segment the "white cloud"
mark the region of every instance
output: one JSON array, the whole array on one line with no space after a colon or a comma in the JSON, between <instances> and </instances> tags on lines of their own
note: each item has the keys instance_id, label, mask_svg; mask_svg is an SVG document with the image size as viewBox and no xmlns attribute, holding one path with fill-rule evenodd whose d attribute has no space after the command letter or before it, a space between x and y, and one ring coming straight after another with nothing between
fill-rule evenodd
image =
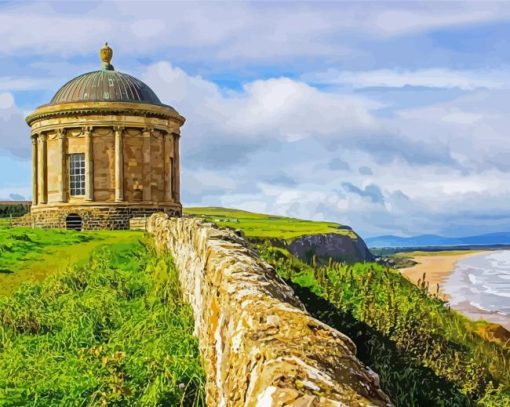
<instances>
[{"instance_id":1,"label":"white cloud","mask_svg":"<svg viewBox=\"0 0 510 407\"><path fill-rule=\"evenodd\" d=\"M507 7L504 3L492 2L430 2L428 6L418 4L417 7L401 8L395 8L382 11L376 15L369 22L373 27L373 31L381 35L392 36L404 33L412 33L457 26L487 22L492 20L508 19L509 15Z\"/></svg>"},{"instance_id":2,"label":"white cloud","mask_svg":"<svg viewBox=\"0 0 510 407\"><path fill-rule=\"evenodd\" d=\"M184 133L188 140L187 149L191 154L196 153L198 161L203 165L210 163L218 165L217 154L228 163L230 155L233 164L237 163L236 157L242 156L256 148L269 148L277 142L293 142L311 137L324 143L336 145L344 138L352 138L356 133L378 131L370 111L380 105L375 102L355 95L340 95L320 91L304 83L286 78L279 78L255 81L247 84L238 92L230 91L224 92L214 84L199 77L187 75L182 69L176 68L167 62L160 62L149 67L142 77L152 88L156 89L162 101L174 106L186 117L193 118L186 123Z\"/></svg>"},{"instance_id":3,"label":"white cloud","mask_svg":"<svg viewBox=\"0 0 510 407\"><path fill-rule=\"evenodd\" d=\"M298 80L283 77L249 82L236 92L225 88L164 61L149 65L141 76L158 94L163 101L174 106L189 119L182 130L182 185L185 204L221 205L305 218L328 219L351 225L366 235L388 233L449 232L445 226L475 228L487 224L489 228L499 228L494 221L487 222L482 216L486 210L500 215L501 225L506 225L506 200L510 193L505 174L510 171L506 139L506 118L510 113L504 102L510 95L504 90L475 91L456 100L416 109L400 110L392 119L380 119L372 113L382 105L369 98L322 90ZM29 133L12 93L2 93L0 97L0 148L18 156L29 157ZM462 210L477 220L463 221L457 214ZM9 193L15 192L27 195L26 190L9 188ZM372 175L358 170L363 167L370 168ZM332 166L331 162L349 164L341 167ZM489 196L490 204L483 202Z\"/></svg>"},{"instance_id":4,"label":"white cloud","mask_svg":"<svg viewBox=\"0 0 510 407\"><path fill-rule=\"evenodd\" d=\"M474 218L481 218L486 208L483 203L484 197L492 196L488 210L501 214L502 221L510 227L510 213L506 219L506 199L510 194L510 186L504 181L510 168L489 165L492 152L501 151L506 135L503 127L494 126L507 109L502 107L503 91L479 91L454 101L416 109L400 110L393 119L378 119L371 112L380 105L367 98L325 91L289 78L277 78L246 83L240 91L226 90L200 77L191 75L167 62L160 62L149 67L143 77L158 93L162 100L173 105L189 119L184 127L182 142L184 171L189 182L183 182L185 204L218 205L306 218L334 220L354 226L365 235L384 233L451 233L451 229L465 227L457 214L462 207ZM336 159L351 165L340 172L329 164ZM270 182L278 174L287 176L286 182ZM491 128L491 132L477 132L478 124ZM357 171L360 167L370 167L372 175ZM479 220L469 227L480 227L486 220ZM487 98L498 95L492 103L487 104ZM488 228L498 229L496 224L488 224ZM481 148L489 141L490 148Z\"/></svg>"},{"instance_id":5,"label":"white cloud","mask_svg":"<svg viewBox=\"0 0 510 407\"><path fill-rule=\"evenodd\" d=\"M24 116L22 112L15 104L15 100L12 94L7 92L0 93L0 151L8 152L17 156L24 157L28 157L30 154L30 131L24 120Z\"/></svg>"},{"instance_id":6,"label":"white cloud","mask_svg":"<svg viewBox=\"0 0 510 407\"><path fill-rule=\"evenodd\" d=\"M31 199L31 187L26 187L20 186L22 187L0 188L0 201L19 200L24 200Z\"/></svg>"},{"instance_id":7,"label":"white cloud","mask_svg":"<svg viewBox=\"0 0 510 407\"><path fill-rule=\"evenodd\" d=\"M464 54L428 43L417 34L509 19L510 9L503 3L444 2L370 3L309 3L231 2L102 2L94 3L17 3L3 8L0 17L0 52L9 62L0 73L0 151L20 157L29 157L29 130L18 105L29 106L32 99L22 100L20 91L58 87L66 79L96 66L88 59L107 39L115 50L114 64L120 68L129 60L135 60L142 79L152 86L162 100L176 107L187 118L182 137L182 182L185 204L220 205L305 218L327 219L349 224L365 234L437 232L510 229L510 215L506 211L510 188L506 181L510 168L507 132L510 75L503 64L464 64ZM373 90L358 92L369 87L400 88L408 86L453 90L464 97L440 103L428 101L426 107L398 110ZM428 47L418 60L399 62L405 54L398 46L414 39ZM9 193L31 194L27 175L27 189L2 180L0 196L8 197ZM164 61L145 66L146 62L166 59L177 54L186 71ZM233 82L240 86L229 90L205 76ZM323 73L304 75L308 63L326 69ZM388 62L377 53L378 48L395 54ZM0 170L6 172L11 167L2 156ZM478 69L453 69L453 59L456 67L484 66ZM343 85L325 90L317 84ZM429 51L433 49L435 60L428 61ZM387 117L379 114L381 110L392 111ZM243 81L238 77L265 78ZM302 74L301 80L289 77ZM202 72L204 77L188 72Z\"/></svg>"},{"instance_id":8,"label":"white cloud","mask_svg":"<svg viewBox=\"0 0 510 407\"><path fill-rule=\"evenodd\" d=\"M0 109L3 110L9 110L15 106L14 98L11 93L9 93L5 92L5 93L0 94Z\"/></svg>"},{"instance_id":9,"label":"white cloud","mask_svg":"<svg viewBox=\"0 0 510 407\"><path fill-rule=\"evenodd\" d=\"M169 48L177 48L182 55L195 60L206 57L223 61L272 61L300 57L337 57L359 52L348 40L362 35L376 42L386 38L492 21L508 20L510 13L504 2L457 2L424 4L413 2L402 3L388 2L370 3L369 7L363 2L313 2L290 5L286 2L136 2L116 1L118 2L71 3L64 7L58 3L20 3L4 7L0 16L0 53L42 55L76 55L97 52L98 45L107 40L125 54L148 55L158 50L167 52Z\"/></svg>"},{"instance_id":10,"label":"white cloud","mask_svg":"<svg viewBox=\"0 0 510 407\"><path fill-rule=\"evenodd\" d=\"M18 91L32 90L37 89L46 89L52 82L52 81L44 79L29 78L15 77L0 77L0 92L4 92L9 91L9 92Z\"/></svg>"},{"instance_id":11,"label":"white cloud","mask_svg":"<svg viewBox=\"0 0 510 407\"><path fill-rule=\"evenodd\" d=\"M436 69L404 70L397 70L385 69L369 71L340 71L333 69L323 72L304 75L302 79L319 84L342 85L357 88L384 87L393 88L401 88L407 86L437 88L456 88L464 90L471 90L479 88L497 89L502 88L510 88L510 71L459 71L443 68L434 68Z\"/></svg>"},{"instance_id":12,"label":"white cloud","mask_svg":"<svg viewBox=\"0 0 510 407\"><path fill-rule=\"evenodd\" d=\"M507 102L510 97L510 90L479 90L457 98L451 101L414 109L403 109L397 113L396 120L403 131L411 137L426 139L440 137L446 145L450 146L457 161L461 164L465 171L472 172L488 171L492 169L496 169L505 173L510 171L510 149L507 132L510 109Z\"/></svg>"}]
</instances>

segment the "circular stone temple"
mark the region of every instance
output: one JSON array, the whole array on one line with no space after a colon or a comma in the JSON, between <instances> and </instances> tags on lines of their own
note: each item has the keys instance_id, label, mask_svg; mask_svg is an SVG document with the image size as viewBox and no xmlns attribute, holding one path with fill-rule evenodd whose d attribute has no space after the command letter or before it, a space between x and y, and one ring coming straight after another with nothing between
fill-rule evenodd
<instances>
[{"instance_id":1,"label":"circular stone temple","mask_svg":"<svg viewBox=\"0 0 510 407\"><path fill-rule=\"evenodd\" d=\"M100 52L103 68L74 78L59 89L49 104L40 106L25 119L32 131L33 199L29 222L36 227L69 227L86 230L99 229L128 229L130 218L147 216L160 211L176 216L181 216L179 170L179 147L180 129L185 120L175 109L162 103L152 89L140 80L127 74L116 71L110 63L113 53L111 48L106 43Z\"/></svg>"}]
</instances>

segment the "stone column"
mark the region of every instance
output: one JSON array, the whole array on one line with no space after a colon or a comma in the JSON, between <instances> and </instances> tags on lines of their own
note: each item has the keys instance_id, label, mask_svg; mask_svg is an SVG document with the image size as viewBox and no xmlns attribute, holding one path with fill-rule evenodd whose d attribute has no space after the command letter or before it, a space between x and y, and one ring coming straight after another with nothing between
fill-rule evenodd
<instances>
[{"instance_id":1,"label":"stone column","mask_svg":"<svg viewBox=\"0 0 510 407\"><path fill-rule=\"evenodd\" d=\"M174 157L173 162L173 197L175 202L180 203L180 157L179 144L180 134L173 133L173 138L174 144L173 153Z\"/></svg>"},{"instance_id":2,"label":"stone column","mask_svg":"<svg viewBox=\"0 0 510 407\"><path fill-rule=\"evenodd\" d=\"M38 164L37 133L31 136L32 142L32 205L35 206L38 204L38 187L37 189L38 181Z\"/></svg>"},{"instance_id":3,"label":"stone column","mask_svg":"<svg viewBox=\"0 0 510 407\"><path fill-rule=\"evenodd\" d=\"M115 202L122 202L124 199L123 158L123 127L114 127L115 135Z\"/></svg>"},{"instance_id":4,"label":"stone column","mask_svg":"<svg viewBox=\"0 0 510 407\"><path fill-rule=\"evenodd\" d=\"M47 135L41 133L38 138L38 167L37 171L38 179L38 204L47 204L47 186L46 182L47 168Z\"/></svg>"},{"instance_id":5,"label":"stone column","mask_svg":"<svg viewBox=\"0 0 510 407\"><path fill-rule=\"evenodd\" d=\"M168 170L167 191L167 201L173 201L174 197L174 192L173 194L174 188L174 158L170 156L168 166L167 165Z\"/></svg>"},{"instance_id":6,"label":"stone column","mask_svg":"<svg viewBox=\"0 0 510 407\"><path fill-rule=\"evenodd\" d=\"M57 131L58 153L61 162L58 168L59 172L58 177L58 202L66 202L66 190L65 186L66 182L66 152L65 139L66 135L65 133L65 129L60 129Z\"/></svg>"},{"instance_id":7,"label":"stone column","mask_svg":"<svg viewBox=\"0 0 510 407\"><path fill-rule=\"evenodd\" d=\"M151 191L152 187L151 164L151 138L152 130L153 129L149 128L144 129L142 134L143 136L143 178L142 182L143 188L143 201L151 201L152 197Z\"/></svg>"},{"instance_id":8,"label":"stone column","mask_svg":"<svg viewBox=\"0 0 510 407\"><path fill-rule=\"evenodd\" d=\"M164 182L165 190L165 202L173 202L173 171L173 162L172 158L173 154L173 145L172 147L173 139L173 135L168 133L163 134L164 140L164 172L165 178Z\"/></svg>"},{"instance_id":9,"label":"stone column","mask_svg":"<svg viewBox=\"0 0 510 407\"><path fill-rule=\"evenodd\" d=\"M91 131L92 133L92 127L83 127L83 132L85 139L86 146L85 179L85 201L94 201L94 180L93 157L93 141Z\"/></svg>"}]
</instances>

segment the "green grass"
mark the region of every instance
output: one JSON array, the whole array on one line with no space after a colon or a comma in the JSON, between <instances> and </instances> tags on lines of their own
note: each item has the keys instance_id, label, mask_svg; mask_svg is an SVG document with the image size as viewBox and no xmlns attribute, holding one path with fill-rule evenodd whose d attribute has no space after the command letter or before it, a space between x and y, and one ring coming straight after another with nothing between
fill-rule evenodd
<instances>
[{"instance_id":1,"label":"green grass","mask_svg":"<svg viewBox=\"0 0 510 407\"><path fill-rule=\"evenodd\" d=\"M51 229L37 229L0 227L0 295L6 295L27 281L41 281L49 275L63 270L70 265L85 261L93 250L101 246L105 246L115 243L129 242L139 237L142 232L126 231L114 231L80 232Z\"/></svg>"},{"instance_id":2,"label":"green grass","mask_svg":"<svg viewBox=\"0 0 510 407\"><path fill-rule=\"evenodd\" d=\"M478 333L480 326L448 308L445 303L428 295L427 291L410 283L397 272L373 263L359 263L351 266L334 263L322 266L309 266L289 255L285 249L273 247L267 243L259 245L259 251L264 259L274 265L278 273L293 284L296 292L311 313L324 322L338 329L353 339L358 349L358 357L380 375L381 385L397 406L464 406L477 405L498 407L510 406L510 349L484 340Z\"/></svg>"},{"instance_id":3,"label":"green grass","mask_svg":"<svg viewBox=\"0 0 510 407\"><path fill-rule=\"evenodd\" d=\"M5 227L10 226L12 220L10 219L12 218L0 218L0 228L1 228Z\"/></svg>"},{"instance_id":4,"label":"green grass","mask_svg":"<svg viewBox=\"0 0 510 407\"><path fill-rule=\"evenodd\" d=\"M141 244L132 238L96 250L89 261L38 283L25 284L10 296L0 297L0 406L97 406L101 405L138 406L193 406L204 405L203 378L196 338L192 336L193 326L192 312L189 306L183 304L176 270L170 258L158 258L150 246Z\"/></svg>"},{"instance_id":5,"label":"green grass","mask_svg":"<svg viewBox=\"0 0 510 407\"><path fill-rule=\"evenodd\" d=\"M194 208L185 208L184 211L187 214L201 217L222 227L242 230L247 237L252 238L272 238L288 240L304 235L317 234L333 233L350 236L353 239L357 239L357 236L352 230L339 228L342 225L332 222L312 221L271 215L261 214L232 209L209 207L196 207Z\"/></svg>"}]
</instances>

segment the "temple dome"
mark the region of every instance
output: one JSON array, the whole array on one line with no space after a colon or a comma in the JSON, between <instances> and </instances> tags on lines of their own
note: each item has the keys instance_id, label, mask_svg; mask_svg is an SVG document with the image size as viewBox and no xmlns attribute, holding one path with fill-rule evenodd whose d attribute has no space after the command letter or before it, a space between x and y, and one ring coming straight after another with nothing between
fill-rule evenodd
<instances>
[{"instance_id":1,"label":"temple dome","mask_svg":"<svg viewBox=\"0 0 510 407\"><path fill-rule=\"evenodd\" d=\"M51 100L50 105L74 102L125 102L146 103L159 105L163 104L152 89L142 81L130 75L116 71L110 63L113 53L110 47L106 43L99 53L103 62L103 67L99 70L83 74L71 80L60 88Z\"/></svg>"},{"instance_id":2,"label":"temple dome","mask_svg":"<svg viewBox=\"0 0 510 407\"><path fill-rule=\"evenodd\" d=\"M147 103L161 105L161 101L150 87L138 79L130 75L112 70L98 70L81 75L71 80L60 88L50 102L51 105L72 102L128 102Z\"/></svg>"}]
</instances>

